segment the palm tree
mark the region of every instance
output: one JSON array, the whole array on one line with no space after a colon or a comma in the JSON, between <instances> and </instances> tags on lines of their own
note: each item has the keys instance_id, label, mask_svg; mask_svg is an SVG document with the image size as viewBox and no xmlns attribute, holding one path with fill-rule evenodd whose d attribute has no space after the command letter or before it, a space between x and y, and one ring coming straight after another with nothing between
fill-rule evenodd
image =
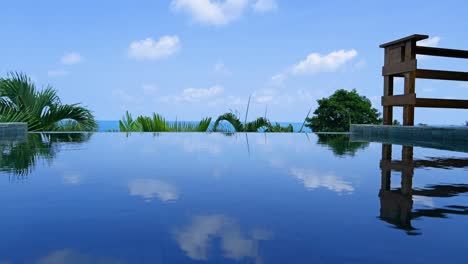
<instances>
[{"instance_id":1,"label":"palm tree","mask_svg":"<svg viewBox=\"0 0 468 264\"><path fill-rule=\"evenodd\" d=\"M211 123L211 118L206 118L202 119L199 123L185 122L181 121L169 122L164 119L161 115L154 113L152 117L143 116L139 116L135 119L133 119L132 115L127 111L123 118L119 122L119 127L121 132L207 132Z\"/></svg>"},{"instance_id":2,"label":"palm tree","mask_svg":"<svg viewBox=\"0 0 468 264\"><path fill-rule=\"evenodd\" d=\"M20 73L10 73L7 78L0 78L0 122L24 122L28 123L28 131L55 131L59 130L92 131L96 129L97 125L90 110L78 104L62 104L57 94L56 90L49 86L40 91L36 87L29 77Z\"/></svg>"},{"instance_id":3,"label":"palm tree","mask_svg":"<svg viewBox=\"0 0 468 264\"><path fill-rule=\"evenodd\" d=\"M260 117L250 122L244 122L243 125L239 118L236 114L232 112L228 112L218 117L214 123L213 127L213 131L230 131L226 128L219 128L222 121L229 123L236 132L258 132L263 127L265 132L293 132L293 127L290 125L286 127L282 127L277 123L273 126L268 119L264 117Z\"/></svg>"}]
</instances>

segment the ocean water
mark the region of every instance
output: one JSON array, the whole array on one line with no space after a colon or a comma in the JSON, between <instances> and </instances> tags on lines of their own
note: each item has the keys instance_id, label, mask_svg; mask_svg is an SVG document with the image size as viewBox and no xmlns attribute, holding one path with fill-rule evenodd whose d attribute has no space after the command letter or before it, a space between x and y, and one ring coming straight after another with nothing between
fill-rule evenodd
<instances>
[{"instance_id":1,"label":"ocean water","mask_svg":"<svg viewBox=\"0 0 468 264\"><path fill-rule=\"evenodd\" d=\"M118 121L112 120L99 120L97 121L98 125L98 132L119 131L119 126ZM293 126L294 133L300 131L301 127L303 123L295 122L287 123L289 122L277 122L282 126L286 126L290 124ZM308 128L304 126L303 131L304 132L310 132L312 131ZM197 122L192 122L195 123ZM235 131L230 131L233 132Z\"/></svg>"},{"instance_id":2,"label":"ocean water","mask_svg":"<svg viewBox=\"0 0 468 264\"><path fill-rule=\"evenodd\" d=\"M45 134L30 133L26 139L0 140L0 263L66 264L245 263L286 264L319 263L435 263L466 264L468 253L468 153L416 147L350 141L345 135L320 135L301 133L234 133L97 133Z\"/></svg>"}]
</instances>

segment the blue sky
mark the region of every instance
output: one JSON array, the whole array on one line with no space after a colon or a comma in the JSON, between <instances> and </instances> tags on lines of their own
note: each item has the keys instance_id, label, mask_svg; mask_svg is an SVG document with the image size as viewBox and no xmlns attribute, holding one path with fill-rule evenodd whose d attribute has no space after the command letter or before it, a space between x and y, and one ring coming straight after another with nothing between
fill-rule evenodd
<instances>
[{"instance_id":1,"label":"blue sky","mask_svg":"<svg viewBox=\"0 0 468 264\"><path fill-rule=\"evenodd\" d=\"M264 116L266 108L268 118L278 121L302 121L310 107L315 108L317 99L330 95L336 89L355 89L372 100L374 106L381 110L383 50L379 48L379 44L415 33L430 35L430 39L422 44L449 48L468 49L467 19L468 1L380 1L218 0L64 1L53 0L31 1L2 1L2 40L0 44L0 73L4 76L11 71L25 72L40 86L53 85L65 103L80 102L92 109L99 120L118 120L126 110L136 114L160 113L169 119L197 120L207 116L216 116L232 109L244 113L249 95L253 95L249 117ZM417 81L416 91L419 97L468 98L468 83L443 81ZM438 109L416 109L416 122L435 124L460 124L468 119L467 111ZM420 67L437 69L467 71L468 61L425 57L418 61ZM397 91L401 91L402 83L397 81ZM401 111L396 111L396 118L401 119Z\"/></svg>"}]
</instances>

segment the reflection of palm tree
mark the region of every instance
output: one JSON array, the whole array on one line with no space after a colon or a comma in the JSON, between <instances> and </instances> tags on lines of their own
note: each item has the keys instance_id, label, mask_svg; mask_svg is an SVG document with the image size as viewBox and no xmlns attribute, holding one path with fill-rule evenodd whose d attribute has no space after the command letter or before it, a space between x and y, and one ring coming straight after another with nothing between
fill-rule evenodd
<instances>
[{"instance_id":1,"label":"reflection of palm tree","mask_svg":"<svg viewBox=\"0 0 468 264\"><path fill-rule=\"evenodd\" d=\"M317 134L318 138L318 144L322 145L326 145L330 147L334 154L338 156L346 156L344 155L354 156L356 152L360 149L364 149L369 146L369 142L350 142L348 134Z\"/></svg>"},{"instance_id":2,"label":"reflection of palm tree","mask_svg":"<svg viewBox=\"0 0 468 264\"><path fill-rule=\"evenodd\" d=\"M59 150L59 143L65 142L70 143L78 143L86 141L91 137L91 133L70 133L68 134L54 133L52 134L29 134L27 142L16 142L4 143L0 145L0 169L19 176L24 176L28 175L39 159L48 160L52 160Z\"/></svg>"}]
</instances>

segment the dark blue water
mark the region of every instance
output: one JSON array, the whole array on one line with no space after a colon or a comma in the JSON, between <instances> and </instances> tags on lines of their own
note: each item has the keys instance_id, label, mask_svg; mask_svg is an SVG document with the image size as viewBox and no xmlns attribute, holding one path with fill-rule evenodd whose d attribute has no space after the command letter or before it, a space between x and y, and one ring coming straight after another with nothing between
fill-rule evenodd
<instances>
[{"instance_id":1,"label":"dark blue water","mask_svg":"<svg viewBox=\"0 0 468 264\"><path fill-rule=\"evenodd\" d=\"M98 132L119 131L119 121L113 120L99 120L97 121L98 125ZM299 132L303 124L304 123L292 122L293 123L284 122L280 122L278 123L282 126L287 126L290 124L294 127L293 128L294 132ZM308 128L304 126L302 129L303 132L311 132L310 128ZM225 128L229 129L229 126L225 126ZM235 132L233 129L231 132ZM194 122L192 123L196 123L198 122Z\"/></svg>"},{"instance_id":2,"label":"dark blue water","mask_svg":"<svg viewBox=\"0 0 468 264\"><path fill-rule=\"evenodd\" d=\"M349 142L344 135L284 134L223 134L175 133L151 134L96 133L92 134L30 134L26 142L1 140L0 202L0 263L256 263L466 263L468 253L468 154L433 149L392 147L393 158L386 156L390 147L375 143Z\"/></svg>"}]
</instances>

